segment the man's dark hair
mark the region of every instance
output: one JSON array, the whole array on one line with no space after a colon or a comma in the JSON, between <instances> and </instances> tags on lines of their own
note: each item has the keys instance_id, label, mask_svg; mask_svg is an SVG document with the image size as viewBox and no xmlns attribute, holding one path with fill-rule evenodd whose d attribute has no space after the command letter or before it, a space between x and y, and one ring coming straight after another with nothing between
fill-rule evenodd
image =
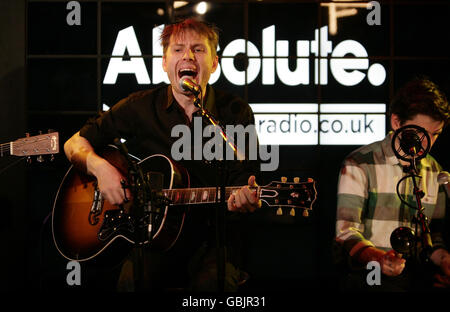
<instances>
[{"instance_id":1,"label":"man's dark hair","mask_svg":"<svg viewBox=\"0 0 450 312\"><path fill-rule=\"evenodd\" d=\"M447 99L445 95L436 84L426 78L417 78L407 83L401 88L400 88L391 102L389 114L396 114L399 118L402 124L403 123L414 118L417 114L421 114L429 116L437 121L444 121L444 125L449 124L450 111L450 107Z\"/></svg>"}]
</instances>

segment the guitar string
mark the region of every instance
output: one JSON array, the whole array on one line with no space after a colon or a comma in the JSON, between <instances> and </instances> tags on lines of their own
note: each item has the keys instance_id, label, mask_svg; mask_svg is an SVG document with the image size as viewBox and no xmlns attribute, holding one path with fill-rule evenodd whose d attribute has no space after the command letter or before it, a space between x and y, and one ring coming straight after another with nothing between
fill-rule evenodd
<instances>
[{"instance_id":1,"label":"guitar string","mask_svg":"<svg viewBox=\"0 0 450 312\"><path fill-rule=\"evenodd\" d=\"M167 190L169 198L173 199L173 198L176 193L176 198L175 202L177 203L180 201L187 204L194 203L208 203L216 201L215 192L216 187L207 187L203 188L197 188L194 190L190 188L171 189ZM231 194L233 190L241 188L239 187L226 187L226 197ZM208 195L204 201L203 195L206 190ZM210 201L210 195L212 192L214 195L214 199ZM192 195L195 194L195 197ZM200 198L198 198L199 196L200 194Z\"/></svg>"},{"instance_id":2,"label":"guitar string","mask_svg":"<svg viewBox=\"0 0 450 312\"><path fill-rule=\"evenodd\" d=\"M176 198L174 202L178 204L186 204L207 203L216 202L216 196L211 201L210 199L212 191L216 189L215 187L207 187L203 188L197 188L193 189L189 188L171 189L165 190L167 192L167 196L173 201L174 194ZM262 196L262 192L264 189L271 190L292 190L288 187L277 187L261 186L251 187L256 190L259 198L268 197L272 196ZM233 191L241 188L239 185L234 187L227 187L225 197L227 198L231 195ZM205 191L209 194L208 195L205 200L203 196ZM214 195L217 193L214 191ZM305 183L299 183L304 184Z\"/></svg>"},{"instance_id":3,"label":"guitar string","mask_svg":"<svg viewBox=\"0 0 450 312\"><path fill-rule=\"evenodd\" d=\"M27 158L25 157L21 157L17 160L16 160L3 168L0 169L0 174L1 174L9 168L23 160Z\"/></svg>"}]
</instances>

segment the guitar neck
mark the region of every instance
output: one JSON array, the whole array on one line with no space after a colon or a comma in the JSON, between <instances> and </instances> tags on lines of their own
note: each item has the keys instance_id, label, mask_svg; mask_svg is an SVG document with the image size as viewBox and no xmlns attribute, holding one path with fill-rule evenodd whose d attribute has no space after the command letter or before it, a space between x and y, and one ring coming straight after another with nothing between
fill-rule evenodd
<instances>
[{"instance_id":1,"label":"guitar neck","mask_svg":"<svg viewBox=\"0 0 450 312\"><path fill-rule=\"evenodd\" d=\"M202 188L191 188L171 189L167 189L161 190L167 198L172 201L172 205L197 204L203 204L214 203L220 200L220 188L212 187L206 187ZM225 201L232 194L241 188L241 186L236 186L234 187L226 187L225 192ZM255 188L259 193L259 187Z\"/></svg>"}]
</instances>

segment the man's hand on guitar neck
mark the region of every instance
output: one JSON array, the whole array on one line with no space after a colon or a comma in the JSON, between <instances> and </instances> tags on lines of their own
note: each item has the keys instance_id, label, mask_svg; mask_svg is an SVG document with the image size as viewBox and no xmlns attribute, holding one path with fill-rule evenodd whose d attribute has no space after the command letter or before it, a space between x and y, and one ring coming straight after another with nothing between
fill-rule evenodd
<instances>
[{"instance_id":1,"label":"man's hand on guitar neck","mask_svg":"<svg viewBox=\"0 0 450 312\"><path fill-rule=\"evenodd\" d=\"M250 187L254 187L258 186L255 181L255 176L250 176L248 180L248 185L241 188L233 194L231 194L227 202L228 209L229 211L246 212L252 212L261 207L262 203L258 196L257 192L255 190L251 190Z\"/></svg>"}]
</instances>

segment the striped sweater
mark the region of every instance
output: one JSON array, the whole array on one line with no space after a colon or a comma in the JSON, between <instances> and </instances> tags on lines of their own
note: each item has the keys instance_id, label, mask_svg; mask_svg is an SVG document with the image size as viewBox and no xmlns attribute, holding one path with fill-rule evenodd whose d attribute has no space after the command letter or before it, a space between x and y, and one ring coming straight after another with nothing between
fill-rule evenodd
<instances>
[{"instance_id":1,"label":"striped sweater","mask_svg":"<svg viewBox=\"0 0 450 312\"><path fill-rule=\"evenodd\" d=\"M373 246L385 250L392 249L390 242L390 236L393 230L400 226L408 226L415 230L415 224L412 220L417 210L409 207L400 201L396 192L397 183L405 174L402 167L394 153L391 146L391 132L383 140L362 147L354 151L344 160L339 176L337 202L336 240L351 257L366 246ZM422 202L425 214L432 223L442 223L445 216L445 191L437 184L437 175L441 171L441 167L429 153L425 158L421 159L418 168L421 178L416 178L418 187L425 193ZM413 190L413 183L410 177L401 182L399 189L403 197L410 205L417 207ZM430 224L432 233L433 247L444 247L441 232L433 233L433 228Z\"/></svg>"}]
</instances>

